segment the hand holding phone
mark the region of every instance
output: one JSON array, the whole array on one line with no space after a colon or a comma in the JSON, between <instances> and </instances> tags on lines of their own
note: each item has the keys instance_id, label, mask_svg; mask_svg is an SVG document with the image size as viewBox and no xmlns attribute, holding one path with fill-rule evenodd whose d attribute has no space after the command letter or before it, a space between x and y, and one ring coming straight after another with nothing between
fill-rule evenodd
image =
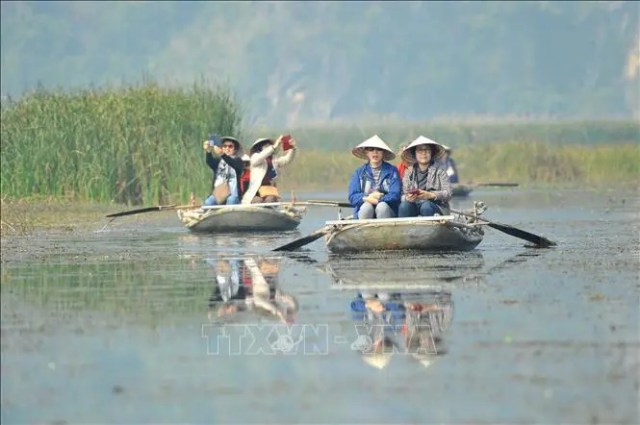
<instances>
[{"instance_id":1,"label":"hand holding phone","mask_svg":"<svg viewBox=\"0 0 640 425\"><path fill-rule=\"evenodd\" d=\"M208 145L213 148L215 146L221 147L222 143L221 137L215 134L211 134L208 139Z\"/></svg>"},{"instance_id":2,"label":"hand holding phone","mask_svg":"<svg viewBox=\"0 0 640 425\"><path fill-rule=\"evenodd\" d=\"M290 142L292 138L292 136L288 134L283 136L282 137L281 142L283 151L285 151L291 149L293 146Z\"/></svg>"},{"instance_id":3,"label":"hand holding phone","mask_svg":"<svg viewBox=\"0 0 640 425\"><path fill-rule=\"evenodd\" d=\"M419 189L414 189L410 191L409 190L409 194L416 196L417 196L421 194L421 190Z\"/></svg>"}]
</instances>

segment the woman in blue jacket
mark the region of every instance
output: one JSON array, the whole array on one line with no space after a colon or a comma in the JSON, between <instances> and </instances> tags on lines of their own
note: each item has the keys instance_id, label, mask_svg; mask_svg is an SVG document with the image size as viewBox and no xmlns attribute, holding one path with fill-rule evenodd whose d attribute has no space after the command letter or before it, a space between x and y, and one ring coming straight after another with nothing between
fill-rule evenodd
<instances>
[{"instance_id":1,"label":"woman in blue jacket","mask_svg":"<svg viewBox=\"0 0 640 425\"><path fill-rule=\"evenodd\" d=\"M399 176L397 167L388 162L395 158L395 154L379 136L375 135L360 144L352 150L352 154L361 159L367 160L367 163L356 169L351 178L349 186L349 200L354 208L354 217L361 219L384 218L396 217L401 198L402 183Z\"/></svg>"}]
</instances>

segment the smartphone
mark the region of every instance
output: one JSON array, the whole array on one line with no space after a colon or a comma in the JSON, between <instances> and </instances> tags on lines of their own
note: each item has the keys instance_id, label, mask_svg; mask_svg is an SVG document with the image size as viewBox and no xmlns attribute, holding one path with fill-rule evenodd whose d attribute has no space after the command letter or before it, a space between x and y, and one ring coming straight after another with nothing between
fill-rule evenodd
<instances>
[{"instance_id":1,"label":"smartphone","mask_svg":"<svg viewBox=\"0 0 640 425\"><path fill-rule=\"evenodd\" d=\"M213 134L209 135L208 144L211 148L212 147L216 146L221 147L222 143L220 136Z\"/></svg>"},{"instance_id":2,"label":"smartphone","mask_svg":"<svg viewBox=\"0 0 640 425\"><path fill-rule=\"evenodd\" d=\"M291 138L292 140L292 136L290 135L284 135L282 138L282 148L284 151L288 150L292 148L292 146L290 143Z\"/></svg>"},{"instance_id":3,"label":"smartphone","mask_svg":"<svg viewBox=\"0 0 640 425\"><path fill-rule=\"evenodd\" d=\"M409 194L414 195L419 195L421 193L419 189L414 189L410 191L409 190Z\"/></svg>"}]
</instances>

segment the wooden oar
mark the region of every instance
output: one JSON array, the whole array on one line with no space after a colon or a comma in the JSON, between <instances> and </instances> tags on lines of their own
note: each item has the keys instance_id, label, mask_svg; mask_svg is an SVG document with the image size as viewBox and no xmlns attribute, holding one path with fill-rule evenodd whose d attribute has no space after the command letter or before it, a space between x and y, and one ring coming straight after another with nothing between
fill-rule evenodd
<instances>
[{"instance_id":1,"label":"wooden oar","mask_svg":"<svg viewBox=\"0 0 640 425\"><path fill-rule=\"evenodd\" d=\"M556 243L548 239L514 227L509 225L497 223L489 220L483 217L477 217L471 214L452 209L449 211L468 217L476 218L486 223L488 226L507 234L530 242L538 246L544 248L557 245Z\"/></svg>"},{"instance_id":2,"label":"wooden oar","mask_svg":"<svg viewBox=\"0 0 640 425\"><path fill-rule=\"evenodd\" d=\"M271 251L291 251L306 245L324 236L334 230L334 225L327 225L323 227L310 234L278 247ZM354 216L350 216L336 222L332 222L332 224L340 223L343 221L351 220Z\"/></svg>"},{"instance_id":3,"label":"wooden oar","mask_svg":"<svg viewBox=\"0 0 640 425\"><path fill-rule=\"evenodd\" d=\"M215 205L211 206L195 205L187 204L189 205L172 205L148 207L110 214L105 217L112 218L143 213L157 211L181 209L189 209L200 208L204 210L227 208L243 208L248 206L261 207L268 207L277 206L292 205L290 202L275 202L271 203L242 204L224 205ZM306 205L306 202L295 202L293 205Z\"/></svg>"},{"instance_id":4,"label":"wooden oar","mask_svg":"<svg viewBox=\"0 0 640 425\"><path fill-rule=\"evenodd\" d=\"M323 227L310 234L278 247L271 251L291 251L306 245L320 238L329 233L333 229L329 226Z\"/></svg>"},{"instance_id":5,"label":"wooden oar","mask_svg":"<svg viewBox=\"0 0 640 425\"><path fill-rule=\"evenodd\" d=\"M106 215L107 218L112 218L143 213L155 211L171 210L176 209L180 209L197 208L201 206L197 205L179 205L181 206L175 205L171 205L148 207L138 209L119 212Z\"/></svg>"},{"instance_id":6,"label":"wooden oar","mask_svg":"<svg viewBox=\"0 0 640 425\"><path fill-rule=\"evenodd\" d=\"M310 200L306 201L308 205L326 206L347 207L352 207L351 203L345 202L334 201L328 200Z\"/></svg>"},{"instance_id":7,"label":"wooden oar","mask_svg":"<svg viewBox=\"0 0 640 425\"><path fill-rule=\"evenodd\" d=\"M286 206L303 206L308 204L303 201L293 203L289 202L279 202L263 203L241 204L222 205L202 206L200 207L204 210L229 208L227 209L242 209L248 207L263 207Z\"/></svg>"},{"instance_id":8,"label":"wooden oar","mask_svg":"<svg viewBox=\"0 0 640 425\"><path fill-rule=\"evenodd\" d=\"M485 183L481 183L471 184L472 186L481 187L515 187L519 186L519 183L505 182L487 182Z\"/></svg>"}]
</instances>

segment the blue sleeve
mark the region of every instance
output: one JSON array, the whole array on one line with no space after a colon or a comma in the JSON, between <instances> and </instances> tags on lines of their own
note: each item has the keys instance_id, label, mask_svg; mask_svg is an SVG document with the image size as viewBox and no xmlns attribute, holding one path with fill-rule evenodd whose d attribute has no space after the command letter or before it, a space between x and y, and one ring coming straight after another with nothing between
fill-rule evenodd
<instances>
[{"instance_id":1,"label":"blue sleeve","mask_svg":"<svg viewBox=\"0 0 640 425\"><path fill-rule=\"evenodd\" d=\"M391 175L389 181L389 189L388 193L384 194L380 200L380 201L389 203L398 202L401 200L402 192L402 182L399 176L398 170L395 166L391 166Z\"/></svg>"},{"instance_id":2,"label":"blue sleeve","mask_svg":"<svg viewBox=\"0 0 640 425\"><path fill-rule=\"evenodd\" d=\"M360 175L362 167L359 167L353 174L350 181L348 197L351 204L354 208L359 208L360 205L362 205L363 201L362 199L364 194L363 194L361 186Z\"/></svg>"}]
</instances>

